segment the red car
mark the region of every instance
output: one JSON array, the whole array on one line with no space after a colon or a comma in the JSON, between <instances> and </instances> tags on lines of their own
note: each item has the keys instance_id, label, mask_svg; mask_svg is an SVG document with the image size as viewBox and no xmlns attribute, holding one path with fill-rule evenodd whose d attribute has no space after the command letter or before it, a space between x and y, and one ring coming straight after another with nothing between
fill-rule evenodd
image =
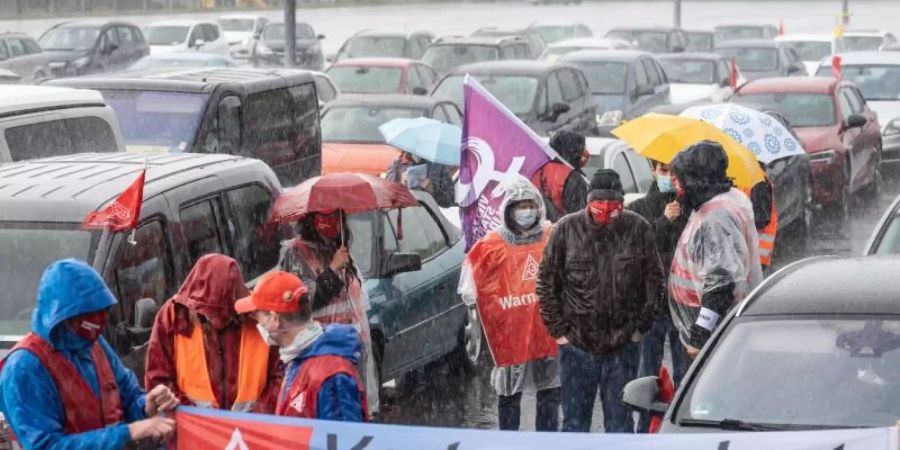
<instances>
[{"instance_id":1,"label":"red car","mask_svg":"<svg viewBox=\"0 0 900 450\"><path fill-rule=\"evenodd\" d=\"M437 74L430 66L417 60L393 58L359 58L342 60L333 64L326 72L338 87L342 93L359 94L400 94L427 95L437 80Z\"/></svg>"},{"instance_id":2,"label":"red car","mask_svg":"<svg viewBox=\"0 0 900 450\"><path fill-rule=\"evenodd\" d=\"M846 220L849 213L850 198L865 188L877 199L881 181L880 168L882 142L877 116L867 105L857 87L849 81L826 78L787 77L762 79L749 82L738 89L732 99L736 103L763 110L774 110L780 112L794 128L809 155L813 175L814 203L836 214L837 219Z\"/></svg>"}]
</instances>

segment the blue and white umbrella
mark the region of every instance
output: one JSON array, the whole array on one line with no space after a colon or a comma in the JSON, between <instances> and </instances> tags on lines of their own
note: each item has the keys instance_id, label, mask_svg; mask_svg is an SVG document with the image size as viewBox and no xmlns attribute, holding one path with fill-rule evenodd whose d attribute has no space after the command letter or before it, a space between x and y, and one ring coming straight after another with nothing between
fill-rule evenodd
<instances>
[{"instance_id":1,"label":"blue and white umbrella","mask_svg":"<svg viewBox=\"0 0 900 450\"><path fill-rule=\"evenodd\" d=\"M447 165L456 166L460 165L461 131L460 127L444 123L428 118L421 117L419 118L398 118L381 125L379 129L388 144L429 161Z\"/></svg>"},{"instance_id":2,"label":"blue and white umbrella","mask_svg":"<svg viewBox=\"0 0 900 450\"><path fill-rule=\"evenodd\" d=\"M805 153L802 145L788 130L781 122L765 113L746 107L731 103L713 105L695 106L683 111L680 116L703 120L715 126L749 149L761 163L767 164L775 160L794 155L801 155Z\"/></svg>"}]
</instances>

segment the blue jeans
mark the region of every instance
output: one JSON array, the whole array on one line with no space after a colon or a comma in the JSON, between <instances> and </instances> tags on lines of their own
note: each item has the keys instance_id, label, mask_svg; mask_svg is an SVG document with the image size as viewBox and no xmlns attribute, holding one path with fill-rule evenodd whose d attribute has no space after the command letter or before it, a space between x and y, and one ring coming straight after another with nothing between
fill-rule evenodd
<instances>
[{"instance_id":1,"label":"blue jeans","mask_svg":"<svg viewBox=\"0 0 900 450\"><path fill-rule=\"evenodd\" d=\"M638 377L657 376L663 363L665 343L668 336L672 362L672 377L676 390L685 374L689 364L685 349L679 338L677 330L670 317L665 317L654 322L652 328L643 336L640 346L640 361L638 373ZM649 431L650 415L641 413L638 427L638 433L645 433Z\"/></svg>"},{"instance_id":2,"label":"blue jeans","mask_svg":"<svg viewBox=\"0 0 900 450\"><path fill-rule=\"evenodd\" d=\"M535 427L536 431L542 431L557 432L559 427L560 388L551 388L537 391L536 396L536 406ZM520 427L521 401L522 392L507 396L498 396L498 421L500 430L518 431Z\"/></svg>"},{"instance_id":3,"label":"blue jeans","mask_svg":"<svg viewBox=\"0 0 900 450\"><path fill-rule=\"evenodd\" d=\"M563 412L564 417L562 431L569 432L590 432L594 404L599 389L603 409L605 433L634 433L634 425L631 410L621 401L624 385L636 378L638 362L638 344L629 343L611 355L604 356L591 354L571 344L560 346L558 358L560 366Z\"/></svg>"}]
</instances>

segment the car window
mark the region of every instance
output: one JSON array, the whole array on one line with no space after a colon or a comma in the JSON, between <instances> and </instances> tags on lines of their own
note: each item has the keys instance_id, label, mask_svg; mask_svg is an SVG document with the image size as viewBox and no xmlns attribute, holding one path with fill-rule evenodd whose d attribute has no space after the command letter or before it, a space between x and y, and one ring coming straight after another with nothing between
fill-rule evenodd
<instances>
[{"instance_id":1,"label":"car window","mask_svg":"<svg viewBox=\"0 0 900 450\"><path fill-rule=\"evenodd\" d=\"M846 89L842 89L838 96L839 103L841 111L841 116L846 123L850 115L854 114L853 106L849 100L849 96Z\"/></svg>"},{"instance_id":2,"label":"car window","mask_svg":"<svg viewBox=\"0 0 900 450\"><path fill-rule=\"evenodd\" d=\"M658 72L652 61L648 59L642 59L642 63L648 79L651 86L658 86L662 83Z\"/></svg>"},{"instance_id":3,"label":"car window","mask_svg":"<svg viewBox=\"0 0 900 450\"><path fill-rule=\"evenodd\" d=\"M204 40L205 35L201 26L197 25L192 28L189 38L188 43L189 46L193 46L196 45L197 40Z\"/></svg>"},{"instance_id":4,"label":"car window","mask_svg":"<svg viewBox=\"0 0 900 450\"><path fill-rule=\"evenodd\" d=\"M116 27L116 31L118 35L120 42L124 45L131 45L135 44L134 38L129 27Z\"/></svg>"},{"instance_id":5,"label":"car window","mask_svg":"<svg viewBox=\"0 0 900 450\"><path fill-rule=\"evenodd\" d=\"M42 50L36 40L30 39L24 39L22 40L29 54L35 54L42 53Z\"/></svg>"},{"instance_id":6,"label":"car window","mask_svg":"<svg viewBox=\"0 0 900 450\"><path fill-rule=\"evenodd\" d=\"M411 66L406 72L408 79L408 92L412 93L412 90L417 87L423 87L425 86L418 72Z\"/></svg>"},{"instance_id":7,"label":"car window","mask_svg":"<svg viewBox=\"0 0 900 450\"><path fill-rule=\"evenodd\" d=\"M575 72L568 70L561 70L556 72L556 77L557 75L560 84L563 100L567 102L572 102L581 98L581 90Z\"/></svg>"},{"instance_id":8,"label":"car window","mask_svg":"<svg viewBox=\"0 0 900 450\"><path fill-rule=\"evenodd\" d=\"M629 165L623 153L618 153L613 160L613 170L618 174L619 174L624 193L637 193L636 184Z\"/></svg>"},{"instance_id":9,"label":"car window","mask_svg":"<svg viewBox=\"0 0 900 450\"><path fill-rule=\"evenodd\" d=\"M117 27L113 27L106 30L103 35L107 41L106 45L114 44L119 45L121 44L117 31Z\"/></svg>"},{"instance_id":10,"label":"car window","mask_svg":"<svg viewBox=\"0 0 900 450\"><path fill-rule=\"evenodd\" d=\"M431 118L439 121L445 123L449 123L449 118L444 111L442 107L439 105L434 107Z\"/></svg>"},{"instance_id":11,"label":"car window","mask_svg":"<svg viewBox=\"0 0 900 450\"><path fill-rule=\"evenodd\" d=\"M419 255L423 261L444 250L448 246L442 230L425 206L402 209L402 239L397 240L397 210L392 210L387 213L388 218L385 231L385 249L391 251L390 247L394 246L400 253L414 253Z\"/></svg>"},{"instance_id":12,"label":"car window","mask_svg":"<svg viewBox=\"0 0 900 450\"><path fill-rule=\"evenodd\" d=\"M718 65L718 71L719 71L717 79L721 84L727 81L730 82L731 72L731 68L729 63L725 61L720 61Z\"/></svg>"},{"instance_id":13,"label":"car window","mask_svg":"<svg viewBox=\"0 0 900 450\"><path fill-rule=\"evenodd\" d=\"M462 127L462 115L454 104L450 103L443 103L442 107L449 120L446 122L448 123Z\"/></svg>"},{"instance_id":14,"label":"car window","mask_svg":"<svg viewBox=\"0 0 900 450\"><path fill-rule=\"evenodd\" d=\"M856 87L849 87L848 92L851 102L854 106L854 110L856 114L862 114L865 109L865 99Z\"/></svg>"},{"instance_id":15,"label":"car window","mask_svg":"<svg viewBox=\"0 0 900 450\"><path fill-rule=\"evenodd\" d=\"M414 38L409 41L410 49L410 57L413 59L419 59L424 51L424 47L422 46L422 42L419 38Z\"/></svg>"},{"instance_id":16,"label":"car window","mask_svg":"<svg viewBox=\"0 0 900 450\"><path fill-rule=\"evenodd\" d=\"M669 80L667 75L661 64L655 60L651 60L651 64L652 64L656 71L657 76L660 81L660 84L668 84Z\"/></svg>"},{"instance_id":17,"label":"car window","mask_svg":"<svg viewBox=\"0 0 900 450\"><path fill-rule=\"evenodd\" d=\"M329 102L335 98L337 94L335 89L328 80L323 77L316 76L314 79L319 99L324 103Z\"/></svg>"},{"instance_id":18,"label":"car window","mask_svg":"<svg viewBox=\"0 0 900 450\"><path fill-rule=\"evenodd\" d=\"M133 39L136 43L140 44L144 44L145 42L144 35L143 37L143 32L139 29L135 27L128 27L133 35Z\"/></svg>"},{"instance_id":19,"label":"car window","mask_svg":"<svg viewBox=\"0 0 900 450\"><path fill-rule=\"evenodd\" d=\"M318 153L320 138L320 120L318 106L318 99L316 95L314 83L307 83L302 85L290 87L288 91L292 100L293 114L295 122L294 128L297 131L291 135L302 136L301 142L295 146L299 152L298 157L305 158L314 155Z\"/></svg>"},{"instance_id":20,"label":"car window","mask_svg":"<svg viewBox=\"0 0 900 450\"><path fill-rule=\"evenodd\" d=\"M587 27L583 25L577 25L576 28L575 32L577 37L592 37L593 35L592 31Z\"/></svg>"},{"instance_id":21,"label":"car window","mask_svg":"<svg viewBox=\"0 0 900 450\"><path fill-rule=\"evenodd\" d=\"M292 118L291 99L286 89L276 89L248 95L245 109L244 125L247 131L244 136L247 145L242 145L242 155L261 159L268 163L273 163L283 158L291 151L290 147L296 132Z\"/></svg>"},{"instance_id":22,"label":"car window","mask_svg":"<svg viewBox=\"0 0 900 450\"><path fill-rule=\"evenodd\" d=\"M639 89L644 88L651 86L645 67L642 63L638 62L637 64L634 64L635 74L636 87Z\"/></svg>"},{"instance_id":23,"label":"car window","mask_svg":"<svg viewBox=\"0 0 900 450\"><path fill-rule=\"evenodd\" d=\"M98 117L89 116L36 123L8 128L5 132L5 136L12 160L15 161L88 152L118 152L118 147L113 130L108 122Z\"/></svg>"},{"instance_id":24,"label":"car window","mask_svg":"<svg viewBox=\"0 0 900 450\"><path fill-rule=\"evenodd\" d=\"M501 59L513 60L518 58L516 53L516 49L514 45L502 45L500 51Z\"/></svg>"},{"instance_id":25,"label":"car window","mask_svg":"<svg viewBox=\"0 0 900 450\"><path fill-rule=\"evenodd\" d=\"M531 51L527 43L517 43L519 44L514 44L514 48L516 53L516 59L532 59Z\"/></svg>"},{"instance_id":26,"label":"car window","mask_svg":"<svg viewBox=\"0 0 900 450\"><path fill-rule=\"evenodd\" d=\"M9 48L9 52L11 55L11 57L16 57L26 55L27 51L21 40L15 39L9 39L6 41Z\"/></svg>"},{"instance_id":27,"label":"car window","mask_svg":"<svg viewBox=\"0 0 900 450\"><path fill-rule=\"evenodd\" d=\"M654 182L654 180L648 160L639 155L633 151L630 150L625 152L626 157L633 172L638 192L647 192L651 187Z\"/></svg>"},{"instance_id":28,"label":"car window","mask_svg":"<svg viewBox=\"0 0 900 450\"><path fill-rule=\"evenodd\" d=\"M889 33L888 32L885 36L885 44L892 44L897 42L897 40L893 34Z\"/></svg>"},{"instance_id":29,"label":"car window","mask_svg":"<svg viewBox=\"0 0 900 450\"><path fill-rule=\"evenodd\" d=\"M563 99L560 85L557 76L549 76L546 81L547 89L547 104L548 108L557 103L562 103Z\"/></svg>"},{"instance_id":30,"label":"car window","mask_svg":"<svg viewBox=\"0 0 900 450\"><path fill-rule=\"evenodd\" d=\"M123 312L127 323L134 324L134 305L139 299L152 298L160 307L174 292L174 278L170 242L166 235L164 223L161 219L156 219L137 226L133 239L139 244L134 246L124 240L120 240L118 258L114 267L112 284L114 285L119 302L123 305Z\"/></svg>"},{"instance_id":31,"label":"car window","mask_svg":"<svg viewBox=\"0 0 900 450\"><path fill-rule=\"evenodd\" d=\"M424 87L429 87L433 86L436 80L436 76L433 70L432 70L426 66L417 64L413 66L419 76Z\"/></svg>"},{"instance_id":32,"label":"car window","mask_svg":"<svg viewBox=\"0 0 900 450\"><path fill-rule=\"evenodd\" d=\"M6 41L0 40L0 61L7 60L10 56L9 51L5 42Z\"/></svg>"},{"instance_id":33,"label":"car window","mask_svg":"<svg viewBox=\"0 0 900 450\"><path fill-rule=\"evenodd\" d=\"M209 199L181 208L180 213L180 221L191 262L191 266L203 255L211 253L223 253L224 244L219 232L216 210L213 199Z\"/></svg>"},{"instance_id":34,"label":"car window","mask_svg":"<svg viewBox=\"0 0 900 450\"><path fill-rule=\"evenodd\" d=\"M211 42L219 40L220 36L219 28L215 25L211 24L204 25L205 29L205 33L207 40L207 42Z\"/></svg>"},{"instance_id":35,"label":"car window","mask_svg":"<svg viewBox=\"0 0 900 450\"><path fill-rule=\"evenodd\" d=\"M273 202L273 197L268 191L257 185L251 185L232 190L226 193L234 224L232 239L234 245L235 257L240 265L244 276L246 280L254 279L277 265L280 247L277 231L277 227L269 224L269 212Z\"/></svg>"}]
</instances>

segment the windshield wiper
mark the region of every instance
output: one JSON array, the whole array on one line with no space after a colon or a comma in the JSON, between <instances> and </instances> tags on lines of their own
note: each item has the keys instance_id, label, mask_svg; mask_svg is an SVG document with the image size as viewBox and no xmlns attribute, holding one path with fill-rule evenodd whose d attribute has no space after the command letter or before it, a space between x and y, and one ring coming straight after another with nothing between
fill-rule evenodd
<instances>
[{"instance_id":1,"label":"windshield wiper","mask_svg":"<svg viewBox=\"0 0 900 450\"><path fill-rule=\"evenodd\" d=\"M732 419L723 419L719 421L711 420L687 419L683 419L677 424L681 426L694 426L714 428L730 431L754 431L758 432L765 431L779 431L794 430L798 428L805 429L806 426L791 425L767 424L748 422Z\"/></svg>"}]
</instances>

